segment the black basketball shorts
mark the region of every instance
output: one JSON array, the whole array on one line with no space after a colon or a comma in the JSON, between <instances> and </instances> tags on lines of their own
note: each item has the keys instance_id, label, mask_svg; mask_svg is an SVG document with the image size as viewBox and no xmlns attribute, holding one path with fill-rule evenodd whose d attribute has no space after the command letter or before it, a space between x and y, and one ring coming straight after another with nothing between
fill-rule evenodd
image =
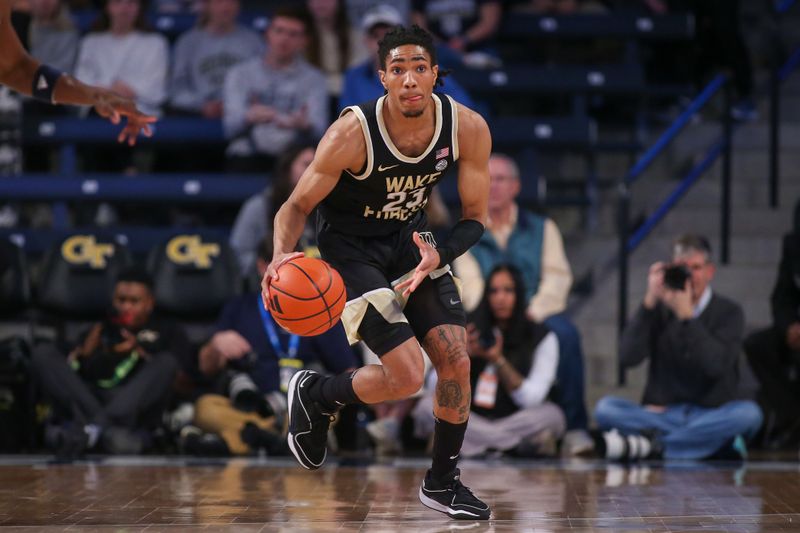
<instances>
[{"instance_id":1,"label":"black basketball shorts","mask_svg":"<svg viewBox=\"0 0 800 533\"><path fill-rule=\"evenodd\" d=\"M443 324L465 326L465 315L457 282L447 266L432 272L406 300L394 287L413 273L421 258L418 248L412 239L413 232L418 231L426 238L432 239L426 229L425 217L418 217L416 221L389 235L367 237L341 233L324 223L319 227L318 244L322 257L341 274L347 291L347 302L341 319L351 345L362 339L370 349L380 357L412 337L416 337L421 344L430 329Z\"/></svg>"}]
</instances>

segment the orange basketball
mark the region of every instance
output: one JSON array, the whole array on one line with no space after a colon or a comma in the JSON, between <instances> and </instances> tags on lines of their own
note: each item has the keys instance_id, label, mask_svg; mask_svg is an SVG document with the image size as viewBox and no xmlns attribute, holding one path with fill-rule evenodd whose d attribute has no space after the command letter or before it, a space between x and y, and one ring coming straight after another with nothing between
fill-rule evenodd
<instances>
[{"instance_id":1,"label":"orange basketball","mask_svg":"<svg viewBox=\"0 0 800 533\"><path fill-rule=\"evenodd\" d=\"M291 333L303 336L311 336L321 334L334 326L339 319L346 303L346 293L343 281L339 273L323 260L305 257L290 260L278 268L278 279L271 282L269 288L269 309L272 316L279 325Z\"/></svg>"}]
</instances>

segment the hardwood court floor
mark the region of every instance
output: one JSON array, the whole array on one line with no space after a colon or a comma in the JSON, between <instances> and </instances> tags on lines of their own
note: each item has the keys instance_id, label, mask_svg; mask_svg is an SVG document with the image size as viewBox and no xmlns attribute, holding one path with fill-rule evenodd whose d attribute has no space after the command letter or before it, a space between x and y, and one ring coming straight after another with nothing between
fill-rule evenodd
<instances>
[{"instance_id":1,"label":"hardwood court floor","mask_svg":"<svg viewBox=\"0 0 800 533\"><path fill-rule=\"evenodd\" d=\"M338 466L333 462L317 472L306 471L288 461L242 460L207 462L168 458L110 458L65 465L50 464L43 458L0 457L0 531L101 531L111 533L147 531L293 532L297 531L428 532L468 531L475 532L654 531L800 531L800 468L797 462L750 463L743 467L692 463L653 463L632 468L593 462L462 462L462 479L493 506L494 520L483 523L454 521L419 504L416 493L428 461L415 459L365 467Z\"/></svg>"}]
</instances>

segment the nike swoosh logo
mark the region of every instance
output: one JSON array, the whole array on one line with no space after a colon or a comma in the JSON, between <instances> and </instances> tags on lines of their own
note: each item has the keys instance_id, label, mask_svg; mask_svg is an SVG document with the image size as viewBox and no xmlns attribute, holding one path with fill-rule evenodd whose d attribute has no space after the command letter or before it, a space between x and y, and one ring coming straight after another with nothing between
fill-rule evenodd
<instances>
[{"instance_id":1,"label":"nike swoosh logo","mask_svg":"<svg viewBox=\"0 0 800 533\"><path fill-rule=\"evenodd\" d=\"M461 300L454 299L450 299L450 305L456 305L461 302L459 301Z\"/></svg>"},{"instance_id":2,"label":"nike swoosh logo","mask_svg":"<svg viewBox=\"0 0 800 533\"><path fill-rule=\"evenodd\" d=\"M449 458L450 460L454 460L458 458L459 456L459 454L455 454L457 455L451 456Z\"/></svg>"},{"instance_id":3,"label":"nike swoosh logo","mask_svg":"<svg viewBox=\"0 0 800 533\"><path fill-rule=\"evenodd\" d=\"M387 166L385 167L381 165L378 166L378 171L381 172L397 167L400 164L395 164L393 165Z\"/></svg>"}]
</instances>

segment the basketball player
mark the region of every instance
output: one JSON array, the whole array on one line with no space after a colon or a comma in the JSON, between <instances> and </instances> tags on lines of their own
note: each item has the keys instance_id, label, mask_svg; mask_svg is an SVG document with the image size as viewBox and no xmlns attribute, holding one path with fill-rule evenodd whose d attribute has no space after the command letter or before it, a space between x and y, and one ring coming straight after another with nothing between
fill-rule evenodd
<instances>
[{"instance_id":1,"label":"basketball player","mask_svg":"<svg viewBox=\"0 0 800 533\"><path fill-rule=\"evenodd\" d=\"M440 77L432 36L415 26L410 29L399 26L389 32L379 44L380 78L387 94L377 100L345 108L320 141L315 158L274 220L274 256L261 285L266 305L270 280L277 280L277 267L301 254L293 252L309 213L319 204L318 244L323 258L341 273L349 296L342 319L351 343L361 339L380 357L382 365L367 365L352 373L326 378L312 371L297 372L289 386L289 446L297 459L306 469L320 468L326 457L326 436L332 414L342 405L361 402L369 404L402 399L414 394L423 384L423 345L438 373L434 410L437 421L434 437L432 467L426 474L418 495L423 504L457 519L489 519L491 509L460 482L457 463L470 409L470 364L466 349L465 319L460 297L448 264L480 239L486 222L488 207L490 136L486 122L476 113L444 95L432 93ZM437 247L428 228L423 208L433 187L458 159L458 186L463 215L447 240Z\"/></svg>"},{"instance_id":2,"label":"basketball player","mask_svg":"<svg viewBox=\"0 0 800 533\"><path fill-rule=\"evenodd\" d=\"M40 63L25 52L11 24L11 0L0 0L0 60L0 82L21 93L52 104L91 105L100 116L107 118L114 124L119 124L122 116L127 116L127 123L118 136L118 141L134 145L140 132L149 137L152 133L149 124L155 122L156 118L142 114L133 101L106 89L85 84L71 76L52 67Z\"/></svg>"}]
</instances>

